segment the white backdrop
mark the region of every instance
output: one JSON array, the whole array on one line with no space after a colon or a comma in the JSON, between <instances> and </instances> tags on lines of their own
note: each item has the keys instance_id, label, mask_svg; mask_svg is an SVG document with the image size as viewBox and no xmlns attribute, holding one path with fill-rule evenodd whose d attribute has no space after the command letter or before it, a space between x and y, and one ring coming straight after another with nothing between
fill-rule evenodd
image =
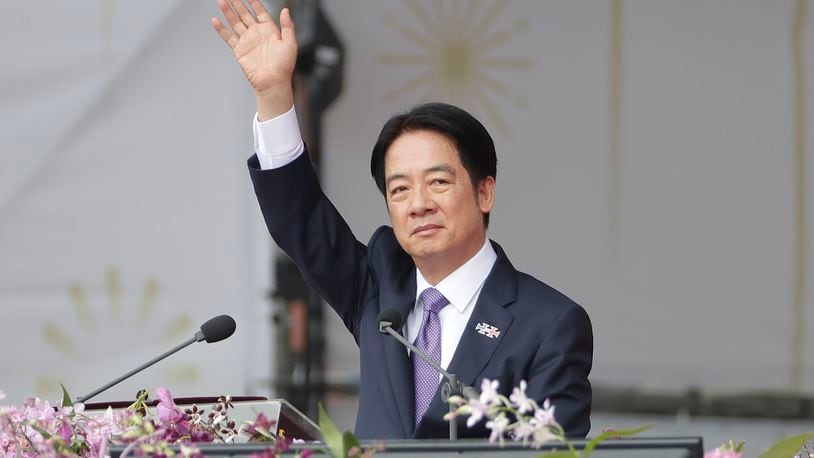
<instances>
[{"instance_id":1,"label":"white backdrop","mask_svg":"<svg viewBox=\"0 0 814 458\"><path fill-rule=\"evenodd\" d=\"M472 110L494 134L498 151L497 199L490 236L504 247L515 265L558 288L582 304L593 319L595 336L594 383L670 389L698 386L708 390L791 389L795 253L805 250L807 264L801 388L814 393L814 279L811 250L795 240L795 155L793 116L792 29L795 2L691 1L675 2L624 1L621 16L620 159L612 161L611 2L535 1L360 1L324 2L348 49L345 93L328 115L324 159L329 192L360 238L365 240L377 225L387 223L385 208L367 171L370 151L385 118L426 98L448 100ZM812 107L814 47L813 12L809 7L804 36L808 111ZM806 209L808 247L814 238L814 199L808 198ZM614 181L621 185L615 205L611 196ZM803 173L810 181L814 160ZM805 128L810 133L814 116L809 115Z\"/></svg>"},{"instance_id":2,"label":"white backdrop","mask_svg":"<svg viewBox=\"0 0 814 458\"><path fill-rule=\"evenodd\" d=\"M806 239L812 245L812 198L800 209L795 200L794 100L804 95L794 89L792 42L793 1L623 2L619 59L612 56L612 2L532 1L364 1L323 2L347 49L345 92L325 118L325 187L362 240L388 217L367 171L370 150L383 120L427 97L451 101L474 111L494 134L499 153L498 198L490 235L505 247L515 265L558 288L587 307L596 329L594 383L679 388L694 385L713 390L790 389L794 321L814 329L811 250L794 237L800 214L808 224ZM258 391L269 364L264 292L268 285L268 246L243 163L251 145L252 100L242 76L207 20L217 12L214 3L188 0L127 2L109 0L70 5L41 0L3 5L0 80L0 270L0 386L14 403L30 393L52 396L59 380L78 395L187 337L201 321L221 312L236 315L239 332L232 340L207 348L200 344L108 396L128 397L138 388L165 384L181 394ZM335 323L330 331L332 375L353 378L357 365L351 337ZM814 339L806 335L802 344L801 389L814 392ZM807 256L803 313L794 312L795 255ZM811 109L813 45L805 47L806 108ZM811 8L802 42L812 44ZM622 69L617 93L611 83L614 65ZM619 157L612 156L614 131L619 135ZM619 93L618 117L614 118L613 94ZM803 177L812 177L810 159Z\"/></svg>"},{"instance_id":3,"label":"white backdrop","mask_svg":"<svg viewBox=\"0 0 814 458\"><path fill-rule=\"evenodd\" d=\"M139 388L169 387L174 394L211 395L226 393L267 392L258 383L270 372L269 339L263 295L268 285L269 245L255 206L244 163L251 148L252 97L229 53L207 21L216 11L214 4L190 1L96 2L65 3L36 1L3 5L2 41L0 168L0 349L0 386L15 403L34 393L56 399L61 381L78 397L192 336L202 322L217 314L232 314L239 323L232 339L214 345L197 344L98 399L131 398Z\"/></svg>"}]
</instances>

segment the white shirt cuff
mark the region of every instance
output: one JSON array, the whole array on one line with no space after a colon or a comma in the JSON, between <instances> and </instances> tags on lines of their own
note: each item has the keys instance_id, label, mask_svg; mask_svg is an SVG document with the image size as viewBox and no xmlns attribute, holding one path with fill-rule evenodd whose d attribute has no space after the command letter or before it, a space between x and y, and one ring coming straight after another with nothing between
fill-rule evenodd
<instances>
[{"instance_id":1,"label":"white shirt cuff","mask_svg":"<svg viewBox=\"0 0 814 458\"><path fill-rule=\"evenodd\" d=\"M260 166L262 170L280 168L294 161L304 150L304 145L298 124L295 108L293 106L289 111L281 115L260 123L256 113L253 119L254 147Z\"/></svg>"}]
</instances>

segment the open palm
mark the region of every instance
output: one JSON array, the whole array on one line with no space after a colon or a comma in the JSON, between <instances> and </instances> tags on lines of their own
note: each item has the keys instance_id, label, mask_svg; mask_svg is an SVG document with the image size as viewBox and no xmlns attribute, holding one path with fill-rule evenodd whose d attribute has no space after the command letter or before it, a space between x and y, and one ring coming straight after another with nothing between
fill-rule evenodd
<instances>
[{"instance_id":1,"label":"open palm","mask_svg":"<svg viewBox=\"0 0 814 458\"><path fill-rule=\"evenodd\" d=\"M281 12L279 29L260 0L249 0L251 12L241 0L218 0L218 6L229 24L229 29L217 18L212 19L213 26L233 52L242 70L257 94L262 96L277 91L290 91L291 79L296 61L297 45L293 22L287 9Z\"/></svg>"}]
</instances>

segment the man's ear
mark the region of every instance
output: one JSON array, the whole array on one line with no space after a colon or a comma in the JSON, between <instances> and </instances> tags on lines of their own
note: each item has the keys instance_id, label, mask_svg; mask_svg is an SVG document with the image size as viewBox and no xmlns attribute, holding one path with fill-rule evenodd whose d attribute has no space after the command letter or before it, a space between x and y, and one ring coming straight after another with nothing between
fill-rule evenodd
<instances>
[{"instance_id":1,"label":"man's ear","mask_svg":"<svg viewBox=\"0 0 814 458\"><path fill-rule=\"evenodd\" d=\"M478 203L480 209L483 213L487 213L491 212L494 202L496 187L495 177L488 176L479 182L477 191Z\"/></svg>"}]
</instances>

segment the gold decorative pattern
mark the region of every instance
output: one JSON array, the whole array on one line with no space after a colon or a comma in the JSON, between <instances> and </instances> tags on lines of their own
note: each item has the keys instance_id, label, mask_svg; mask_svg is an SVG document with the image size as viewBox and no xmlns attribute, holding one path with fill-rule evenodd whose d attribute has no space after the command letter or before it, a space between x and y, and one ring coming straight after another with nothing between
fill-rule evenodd
<instances>
[{"instance_id":1,"label":"gold decorative pattern","mask_svg":"<svg viewBox=\"0 0 814 458\"><path fill-rule=\"evenodd\" d=\"M122 292L121 281L118 270L114 269L109 269L106 275L106 282L109 304L110 304L109 309L111 318L118 320L121 315L121 298Z\"/></svg>"},{"instance_id":2,"label":"gold decorative pattern","mask_svg":"<svg viewBox=\"0 0 814 458\"><path fill-rule=\"evenodd\" d=\"M156 279L148 279L145 284L142 291L142 298L138 308L138 323L144 325L151 314L160 292L160 285Z\"/></svg>"},{"instance_id":3,"label":"gold decorative pattern","mask_svg":"<svg viewBox=\"0 0 814 458\"><path fill-rule=\"evenodd\" d=\"M795 272L793 300L792 363L791 372L791 387L798 392L802 387L804 356L805 314L806 281L807 275L807 213L806 174L807 170L806 151L806 66L804 50L805 22L808 0L797 0L795 5L792 30L792 52L794 88L794 127L795 143L794 159L795 215L795 236L796 244L794 268Z\"/></svg>"},{"instance_id":4,"label":"gold decorative pattern","mask_svg":"<svg viewBox=\"0 0 814 458\"><path fill-rule=\"evenodd\" d=\"M188 330L193 328L191 318L188 314L184 313L177 316L167 322L159 337L164 343L174 343L185 335Z\"/></svg>"},{"instance_id":5,"label":"gold decorative pattern","mask_svg":"<svg viewBox=\"0 0 814 458\"><path fill-rule=\"evenodd\" d=\"M84 289L79 284L74 284L69 287L69 295L73 304L75 313L81 327L86 331L94 331L96 327L95 320L88 301L86 297Z\"/></svg>"},{"instance_id":6,"label":"gold decorative pattern","mask_svg":"<svg viewBox=\"0 0 814 458\"><path fill-rule=\"evenodd\" d=\"M43 329L43 338L53 347L58 350L67 357L73 360L80 359L80 353L73 338L67 335L55 325L51 323L47 323Z\"/></svg>"},{"instance_id":7,"label":"gold decorative pattern","mask_svg":"<svg viewBox=\"0 0 814 458\"><path fill-rule=\"evenodd\" d=\"M498 20L510 6L506 0L487 2L468 0L422 2L418 0L405 1L410 14L397 19L387 14L383 22L416 50L408 52L392 52L381 55L379 61L385 64L411 67L417 70L416 74L408 78L386 96L388 101L408 97L414 102L442 100L467 107L488 117L500 133L509 135L510 129L498 106L506 101L522 108L528 103L524 97L516 93L505 83L500 80L499 73L506 70L530 70L533 66L532 60L528 58L500 55L501 47L528 29L528 21L520 18L504 29L497 26Z\"/></svg>"},{"instance_id":8,"label":"gold decorative pattern","mask_svg":"<svg viewBox=\"0 0 814 458\"><path fill-rule=\"evenodd\" d=\"M176 364L176 365L168 368L165 372L167 382L176 383L182 383L191 380L197 380L200 376L200 371L197 366L190 364Z\"/></svg>"},{"instance_id":9,"label":"gold decorative pattern","mask_svg":"<svg viewBox=\"0 0 814 458\"><path fill-rule=\"evenodd\" d=\"M112 267L105 274L105 291L108 302L106 313L94 309L83 286L78 283L71 284L68 290L75 316L79 324L78 333L73 329L66 329L62 323L46 322L42 329L42 336L46 344L74 364L81 363L94 363L87 360L89 351L100 343L106 336L103 331L110 329L123 329L122 335L117 337L116 345L129 345L131 341L157 342L162 345L175 344L190 334L193 328L191 316L185 311L168 317L156 317L154 313L160 287L156 279L148 279L142 288L140 304L130 310L124 307L122 299L124 292L119 271ZM165 377L168 381L185 382L197 380L200 376L198 367L191 364L176 364L165 369ZM59 383L64 381L51 374L41 376L35 381L34 392L43 397L60 396ZM160 326L156 326L155 320L160 320Z\"/></svg>"}]
</instances>

